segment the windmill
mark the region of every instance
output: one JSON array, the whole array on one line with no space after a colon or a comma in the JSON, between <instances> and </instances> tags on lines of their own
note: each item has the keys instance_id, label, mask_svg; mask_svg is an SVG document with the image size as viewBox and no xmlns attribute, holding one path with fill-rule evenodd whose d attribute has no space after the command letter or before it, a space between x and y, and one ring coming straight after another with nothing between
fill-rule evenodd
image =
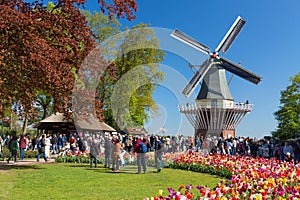
<instances>
[{"instance_id":1,"label":"windmill","mask_svg":"<svg viewBox=\"0 0 300 200\"><path fill-rule=\"evenodd\" d=\"M233 98L229 90L226 75L226 71L230 72L234 75L238 76L252 83L257 84L262 80L262 77L244 68L240 65L220 56L220 53L225 54L228 50L245 24L246 23L239 15L217 47L212 53L210 48L178 30L174 30L171 36L208 55L208 58L203 62L194 75L182 91L183 94L188 98L202 80L201 88L196 100L196 104L192 105L179 105L179 109L181 113L185 114L189 121L191 122L195 129L195 134L207 135L208 134L218 136L222 133L225 135L235 136L235 129L242 119L247 113L251 112L253 105L249 104L235 103Z\"/></svg>"}]
</instances>

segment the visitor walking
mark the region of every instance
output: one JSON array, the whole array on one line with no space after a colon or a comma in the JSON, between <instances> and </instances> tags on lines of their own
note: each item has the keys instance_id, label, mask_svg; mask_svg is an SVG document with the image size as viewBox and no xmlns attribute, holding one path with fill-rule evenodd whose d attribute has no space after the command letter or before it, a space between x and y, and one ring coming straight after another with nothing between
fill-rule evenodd
<instances>
[{"instance_id":1,"label":"visitor walking","mask_svg":"<svg viewBox=\"0 0 300 200\"><path fill-rule=\"evenodd\" d=\"M21 135L20 141L19 142L20 156L20 160L24 160L25 152L27 145L27 141L24 135Z\"/></svg>"},{"instance_id":2,"label":"visitor walking","mask_svg":"<svg viewBox=\"0 0 300 200\"><path fill-rule=\"evenodd\" d=\"M104 167L110 168L111 163L112 149L112 145L113 145L111 141L110 136L106 136L104 140L105 140L104 144L104 148L105 158Z\"/></svg>"},{"instance_id":3,"label":"visitor walking","mask_svg":"<svg viewBox=\"0 0 300 200\"><path fill-rule=\"evenodd\" d=\"M137 155L137 158L138 172L136 173L140 174L143 167L143 171L145 174L147 170L146 165L146 156L147 148L146 144L147 140L145 139L142 140L139 138L138 137L134 146L134 151Z\"/></svg>"},{"instance_id":4,"label":"visitor walking","mask_svg":"<svg viewBox=\"0 0 300 200\"><path fill-rule=\"evenodd\" d=\"M160 172L162 168L162 157L164 149L164 145L163 143L158 136L156 136L154 142L155 158L155 165L157 169L157 172Z\"/></svg>"},{"instance_id":5,"label":"visitor walking","mask_svg":"<svg viewBox=\"0 0 300 200\"><path fill-rule=\"evenodd\" d=\"M121 146L119 139L115 139L114 144L112 150L112 170L114 170L114 172L119 172L120 168L120 156L119 158L121 151L122 147Z\"/></svg>"},{"instance_id":6,"label":"visitor walking","mask_svg":"<svg viewBox=\"0 0 300 200\"><path fill-rule=\"evenodd\" d=\"M46 143L45 149L45 153L47 158L50 158L50 151L51 143L51 139L49 134L48 133L46 138L45 136L45 145Z\"/></svg>"},{"instance_id":7,"label":"visitor walking","mask_svg":"<svg viewBox=\"0 0 300 200\"><path fill-rule=\"evenodd\" d=\"M10 141L9 146L10 150L11 154L10 152L10 157L8 158L7 163L9 163L10 159L13 158L15 163L16 161L17 163L17 153L19 149L19 145L17 136L15 135L13 135L12 139Z\"/></svg>"},{"instance_id":8,"label":"visitor walking","mask_svg":"<svg viewBox=\"0 0 300 200\"><path fill-rule=\"evenodd\" d=\"M43 134L41 139L39 141L37 145L38 151L39 152L37 157L37 161L38 163L41 155L42 154L45 161L46 162L48 161L47 158L45 151L46 143L45 134Z\"/></svg>"},{"instance_id":9,"label":"visitor walking","mask_svg":"<svg viewBox=\"0 0 300 200\"><path fill-rule=\"evenodd\" d=\"M4 142L3 138L0 136L0 158L4 158L2 150L3 150Z\"/></svg>"},{"instance_id":10,"label":"visitor walking","mask_svg":"<svg viewBox=\"0 0 300 200\"><path fill-rule=\"evenodd\" d=\"M57 136L55 133L52 137L51 142L53 154L54 155L58 153L59 153L58 150L57 146L58 140Z\"/></svg>"}]
</instances>

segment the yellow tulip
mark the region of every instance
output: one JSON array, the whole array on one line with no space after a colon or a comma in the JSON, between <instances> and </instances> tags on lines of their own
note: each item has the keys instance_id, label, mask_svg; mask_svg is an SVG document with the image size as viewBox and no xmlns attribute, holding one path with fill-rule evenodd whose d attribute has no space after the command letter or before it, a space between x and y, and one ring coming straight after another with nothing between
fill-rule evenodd
<instances>
[{"instance_id":1,"label":"yellow tulip","mask_svg":"<svg viewBox=\"0 0 300 200\"><path fill-rule=\"evenodd\" d=\"M256 200L262 200L262 195L256 195Z\"/></svg>"},{"instance_id":2,"label":"yellow tulip","mask_svg":"<svg viewBox=\"0 0 300 200\"><path fill-rule=\"evenodd\" d=\"M162 196L163 192L163 190L158 190L158 195L161 196Z\"/></svg>"}]
</instances>

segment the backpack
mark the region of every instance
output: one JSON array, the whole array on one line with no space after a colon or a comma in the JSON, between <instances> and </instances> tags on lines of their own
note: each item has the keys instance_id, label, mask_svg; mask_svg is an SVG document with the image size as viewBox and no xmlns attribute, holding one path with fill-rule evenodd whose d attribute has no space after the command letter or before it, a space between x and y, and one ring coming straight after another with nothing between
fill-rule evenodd
<instances>
[{"instance_id":1,"label":"backpack","mask_svg":"<svg viewBox=\"0 0 300 200\"><path fill-rule=\"evenodd\" d=\"M19 149L19 145L17 140L13 140L12 143L12 150L18 150Z\"/></svg>"},{"instance_id":2,"label":"backpack","mask_svg":"<svg viewBox=\"0 0 300 200\"><path fill-rule=\"evenodd\" d=\"M160 141L158 141L157 148L157 150L160 150L164 148L164 144Z\"/></svg>"},{"instance_id":3,"label":"backpack","mask_svg":"<svg viewBox=\"0 0 300 200\"><path fill-rule=\"evenodd\" d=\"M147 148L145 144L142 142L140 143L139 144L139 153L146 153L147 152Z\"/></svg>"}]
</instances>

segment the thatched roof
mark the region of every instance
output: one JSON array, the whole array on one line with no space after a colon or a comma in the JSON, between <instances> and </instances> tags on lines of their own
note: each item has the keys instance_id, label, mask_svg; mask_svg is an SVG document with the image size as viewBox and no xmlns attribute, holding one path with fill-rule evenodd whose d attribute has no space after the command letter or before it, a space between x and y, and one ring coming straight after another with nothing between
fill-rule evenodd
<instances>
[{"instance_id":1,"label":"thatched roof","mask_svg":"<svg viewBox=\"0 0 300 200\"><path fill-rule=\"evenodd\" d=\"M86 130L105 131L112 132L117 131L111 127L104 122L101 122L96 118L92 116L87 119L89 120L79 120L75 121L75 125L72 119L66 119L66 118L63 113L56 113L40 121L35 127L39 129L49 129L47 130L54 129L64 128L67 129L73 129L77 128L82 130Z\"/></svg>"},{"instance_id":2,"label":"thatched roof","mask_svg":"<svg viewBox=\"0 0 300 200\"><path fill-rule=\"evenodd\" d=\"M61 122L65 123L68 122L72 123L72 120L71 119L67 120L64 115L63 113L57 113L53 114L51 116L47 117L39 122L40 123L63 123Z\"/></svg>"},{"instance_id":3,"label":"thatched roof","mask_svg":"<svg viewBox=\"0 0 300 200\"><path fill-rule=\"evenodd\" d=\"M147 133L147 131L143 128L126 128L125 127L124 132L131 135L146 135Z\"/></svg>"}]
</instances>

